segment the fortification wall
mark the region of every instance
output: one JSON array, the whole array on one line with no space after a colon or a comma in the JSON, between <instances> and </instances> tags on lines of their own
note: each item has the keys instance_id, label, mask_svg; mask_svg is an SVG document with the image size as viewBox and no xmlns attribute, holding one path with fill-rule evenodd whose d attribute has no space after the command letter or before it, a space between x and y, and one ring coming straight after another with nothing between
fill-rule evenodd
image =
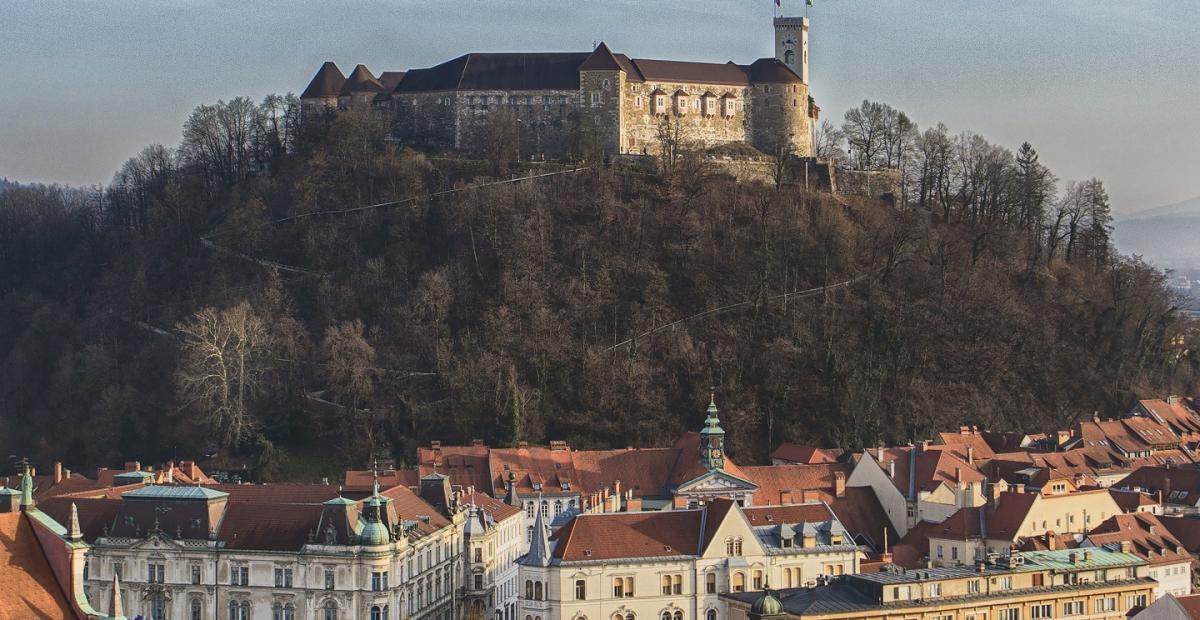
<instances>
[{"instance_id":1,"label":"fortification wall","mask_svg":"<svg viewBox=\"0 0 1200 620\"><path fill-rule=\"evenodd\" d=\"M683 141L704 148L735 142L748 142L750 109L746 104L747 89L743 87L713 84L663 83L630 83L622 92L622 152L634 154L657 154L660 150L659 133L664 117L681 124L681 137ZM677 108L675 94L678 90L687 93L688 109L681 114ZM727 94L735 96L732 116L726 115L722 98ZM666 110L659 110L656 105L654 93L657 89L664 93ZM706 92L714 95L715 109L704 109Z\"/></svg>"},{"instance_id":2,"label":"fortification wall","mask_svg":"<svg viewBox=\"0 0 1200 620\"><path fill-rule=\"evenodd\" d=\"M750 89L751 125L752 129L750 143L761 151L775 154L783 141L791 141L791 153L799 157L811 157L813 152L809 114L809 93L807 84L796 83L792 84L756 84Z\"/></svg>"}]
</instances>

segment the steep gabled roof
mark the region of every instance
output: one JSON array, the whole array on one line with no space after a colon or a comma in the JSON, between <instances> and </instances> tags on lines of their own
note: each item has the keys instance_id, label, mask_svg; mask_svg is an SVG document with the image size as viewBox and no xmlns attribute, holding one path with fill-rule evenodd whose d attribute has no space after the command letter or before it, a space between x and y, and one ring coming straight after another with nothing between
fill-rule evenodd
<instances>
[{"instance_id":1,"label":"steep gabled roof","mask_svg":"<svg viewBox=\"0 0 1200 620\"><path fill-rule=\"evenodd\" d=\"M346 79L335 63L327 60L320 68L301 95L301 99L329 97L337 97Z\"/></svg>"},{"instance_id":2,"label":"steep gabled roof","mask_svg":"<svg viewBox=\"0 0 1200 620\"><path fill-rule=\"evenodd\" d=\"M775 449L770 455L770 459L786 461L799 464L827 464L836 463L843 450L835 449L825 449L812 446L794 444L785 442ZM733 93L725 92L724 96L731 97ZM712 92L707 92L704 96L714 96Z\"/></svg>"},{"instance_id":3,"label":"steep gabled roof","mask_svg":"<svg viewBox=\"0 0 1200 620\"><path fill-rule=\"evenodd\" d=\"M343 84L339 91L339 95L349 95L355 93L377 93L385 91L382 83L372 75L365 65L358 64Z\"/></svg>"},{"instance_id":4,"label":"steep gabled roof","mask_svg":"<svg viewBox=\"0 0 1200 620\"><path fill-rule=\"evenodd\" d=\"M848 477L853 465L841 463L828 464L799 465L746 466L743 470L747 478L759 486L753 497L755 505L798 503L804 491L823 491L833 496L836 475L840 473Z\"/></svg>"},{"instance_id":5,"label":"steep gabled roof","mask_svg":"<svg viewBox=\"0 0 1200 620\"><path fill-rule=\"evenodd\" d=\"M386 93L391 93L404 77L407 72L401 71L385 71L379 76L378 80L384 88Z\"/></svg>"},{"instance_id":6,"label":"steep gabled roof","mask_svg":"<svg viewBox=\"0 0 1200 620\"><path fill-rule=\"evenodd\" d=\"M73 618L78 617L67 599L62 586L58 582L28 517L22 512L0 514L0 618Z\"/></svg>"},{"instance_id":7,"label":"steep gabled roof","mask_svg":"<svg viewBox=\"0 0 1200 620\"><path fill-rule=\"evenodd\" d=\"M1170 564L1191 561L1191 555L1154 514L1144 513L1132 513L1111 516L1086 535L1087 539L1095 546L1119 550L1121 543L1128 543L1131 552L1146 560L1152 565Z\"/></svg>"},{"instance_id":8,"label":"steep gabled roof","mask_svg":"<svg viewBox=\"0 0 1200 620\"><path fill-rule=\"evenodd\" d=\"M612 52L604 42L601 42L595 49L579 67L578 71L603 70L621 70L622 68Z\"/></svg>"}]
</instances>

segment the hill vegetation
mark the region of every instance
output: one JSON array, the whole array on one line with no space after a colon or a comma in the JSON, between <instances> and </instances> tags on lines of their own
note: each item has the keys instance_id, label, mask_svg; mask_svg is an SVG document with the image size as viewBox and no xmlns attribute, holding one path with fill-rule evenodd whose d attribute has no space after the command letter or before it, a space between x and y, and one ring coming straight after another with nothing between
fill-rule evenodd
<instances>
[{"instance_id":1,"label":"hill vegetation","mask_svg":"<svg viewBox=\"0 0 1200 620\"><path fill-rule=\"evenodd\" d=\"M700 423L708 392L715 389L734 459L753 463L783 439L849 447L916 440L963 423L996 429L1050 430L1098 412L1116 414L1138 395L1193 390L1198 357L1157 271L1112 251L1102 183L1071 184L1063 194L1028 144L1015 154L971 134L952 135L942 126L921 132L896 110L868 102L819 136L825 155L851 157L861 167L902 166L908 207L781 186L734 182L693 153L663 174L618 164L514 164L498 154L488 163L424 153L385 141L378 119L351 112L301 123L295 98L271 97L258 105L243 98L195 110L178 149L152 145L127 162L104 191L82 192L50 187L9 187L0 202L0 450L40 460L61 459L78 470L137 456L145 460L218 454L253 459L266 479L308 458L362 466L371 454L390 449L403 461L419 442L481 439L495 445L565 439L577 446L661 445ZM489 180L561 171L560 175L488 185Z\"/></svg>"}]
</instances>

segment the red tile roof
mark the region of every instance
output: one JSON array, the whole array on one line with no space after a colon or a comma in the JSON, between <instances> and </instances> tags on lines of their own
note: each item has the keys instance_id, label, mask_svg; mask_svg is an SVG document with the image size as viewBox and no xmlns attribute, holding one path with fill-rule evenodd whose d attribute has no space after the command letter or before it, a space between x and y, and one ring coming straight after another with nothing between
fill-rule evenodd
<instances>
[{"instance_id":1,"label":"red tile roof","mask_svg":"<svg viewBox=\"0 0 1200 620\"><path fill-rule=\"evenodd\" d=\"M796 504L784 506L773 506L744 508L743 512L753 526L763 526L782 523L810 523L831 521L834 517L829 508L823 503L811 503L809 504Z\"/></svg>"},{"instance_id":2,"label":"red tile roof","mask_svg":"<svg viewBox=\"0 0 1200 620\"><path fill-rule=\"evenodd\" d=\"M1111 516L1086 535L1095 546L1130 544L1130 551L1153 565L1171 564L1191 561L1191 556L1183 546L1159 520L1155 515L1147 513L1133 513Z\"/></svg>"},{"instance_id":3,"label":"red tile roof","mask_svg":"<svg viewBox=\"0 0 1200 620\"><path fill-rule=\"evenodd\" d=\"M1200 593L1187 596L1179 596L1175 597L1177 602L1192 619L1200 620Z\"/></svg>"},{"instance_id":4,"label":"red tile roof","mask_svg":"<svg viewBox=\"0 0 1200 620\"><path fill-rule=\"evenodd\" d=\"M842 451L834 449L825 449L812 446L805 446L789 443L783 443L770 454L771 459L800 464L829 464L836 463Z\"/></svg>"},{"instance_id":5,"label":"red tile roof","mask_svg":"<svg viewBox=\"0 0 1200 620\"><path fill-rule=\"evenodd\" d=\"M235 502L229 504L221 521L217 537L229 549L246 549L270 551L299 551L309 540L310 533L315 534L323 507L319 504L292 504L284 508L274 504L254 502Z\"/></svg>"},{"instance_id":6,"label":"red tile roof","mask_svg":"<svg viewBox=\"0 0 1200 620\"><path fill-rule=\"evenodd\" d=\"M699 554L704 509L655 512L580 514L551 537L558 541L553 552L553 558L568 561L608 560L621 558L662 557Z\"/></svg>"},{"instance_id":7,"label":"red tile roof","mask_svg":"<svg viewBox=\"0 0 1200 620\"><path fill-rule=\"evenodd\" d=\"M895 541L900 538L871 487L847 487L842 498L830 496L823 498L846 530L857 539L882 551L884 544L884 531L887 531L887 541Z\"/></svg>"},{"instance_id":8,"label":"red tile roof","mask_svg":"<svg viewBox=\"0 0 1200 620\"><path fill-rule=\"evenodd\" d=\"M1162 516L1158 519L1184 547L1193 554L1200 555L1200 515L1192 515L1190 516Z\"/></svg>"},{"instance_id":9,"label":"red tile roof","mask_svg":"<svg viewBox=\"0 0 1200 620\"><path fill-rule=\"evenodd\" d=\"M833 463L835 464L749 466L742 468L745 477L760 487L754 494L752 502L756 505L801 503L803 491L822 491L832 495L835 489L835 476L840 473L848 477L854 465L847 463Z\"/></svg>"},{"instance_id":10,"label":"red tile roof","mask_svg":"<svg viewBox=\"0 0 1200 620\"><path fill-rule=\"evenodd\" d=\"M1165 424L1181 437L1191 437L1200 435L1200 414L1190 408L1178 399L1165 400L1161 399L1139 400L1138 405L1151 415L1155 419Z\"/></svg>"},{"instance_id":11,"label":"red tile roof","mask_svg":"<svg viewBox=\"0 0 1200 620\"><path fill-rule=\"evenodd\" d=\"M460 500L460 505L464 505L473 504L490 515L497 522L522 514L522 510L484 493L477 491L476 492L463 494Z\"/></svg>"},{"instance_id":12,"label":"red tile roof","mask_svg":"<svg viewBox=\"0 0 1200 620\"><path fill-rule=\"evenodd\" d=\"M991 459L995 453L982 434L977 430L963 428L956 432L945 432L937 434L939 443L952 449L955 455L961 459L965 460L969 457L968 448L972 449L970 455L977 459Z\"/></svg>"},{"instance_id":13,"label":"red tile roof","mask_svg":"<svg viewBox=\"0 0 1200 620\"><path fill-rule=\"evenodd\" d=\"M1119 488L1129 488L1142 489L1152 493L1162 493L1163 503L1170 504L1194 506L1200 503L1200 471L1192 467L1141 467L1113 485Z\"/></svg>"},{"instance_id":14,"label":"red tile roof","mask_svg":"<svg viewBox=\"0 0 1200 620\"><path fill-rule=\"evenodd\" d=\"M979 538L984 534L988 540L1016 540L1018 531L1038 495L1031 493L1002 492L995 508L990 505L962 508L941 523L941 527L931 529L929 533L931 537L954 540L967 540ZM986 528L986 532L981 532L981 526Z\"/></svg>"},{"instance_id":15,"label":"red tile roof","mask_svg":"<svg viewBox=\"0 0 1200 620\"><path fill-rule=\"evenodd\" d=\"M18 620L34 618L53 619L76 618L75 614L44 553L28 518L21 512L0 514L0 618Z\"/></svg>"}]
</instances>

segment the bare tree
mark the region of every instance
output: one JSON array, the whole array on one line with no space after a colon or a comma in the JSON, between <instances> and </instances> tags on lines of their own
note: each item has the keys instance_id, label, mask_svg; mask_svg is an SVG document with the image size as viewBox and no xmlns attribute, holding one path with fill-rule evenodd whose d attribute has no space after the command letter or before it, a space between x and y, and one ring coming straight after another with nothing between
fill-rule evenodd
<instances>
[{"instance_id":1,"label":"bare tree","mask_svg":"<svg viewBox=\"0 0 1200 620\"><path fill-rule=\"evenodd\" d=\"M257 421L250 407L263 390L264 378L272 365L271 351L273 338L265 321L257 315L249 303L243 302L224 310L205 307L177 326L184 337L180 366L176 376L177 391L184 406L194 408L205 422L219 435L224 446L236 445L256 431Z\"/></svg>"},{"instance_id":2,"label":"bare tree","mask_svg":"<svg viewBox=\"0 0 1200 620\"><path fill-rule=\"evenodd\" d=\"M656 137L659 145L660 157L660 165L665 176L671 176L676 171L684 157L692 148L690 133L687 126L678 119L670 115L666 115L661 118L656 131Z\"/></svg>"},{"instance_id":3,"label":"bare tree","mask_svg":"<svg viewBox=\"0 0 1200 620\"><path fill-rule=\"evenodd\" d=\"M844 142L844 133L827 119L822 121L815 134L814 147L814 156L823 159L831 159L837 161L846 161L847 155L842 146Z\"/></svg>"}]
</instances>

